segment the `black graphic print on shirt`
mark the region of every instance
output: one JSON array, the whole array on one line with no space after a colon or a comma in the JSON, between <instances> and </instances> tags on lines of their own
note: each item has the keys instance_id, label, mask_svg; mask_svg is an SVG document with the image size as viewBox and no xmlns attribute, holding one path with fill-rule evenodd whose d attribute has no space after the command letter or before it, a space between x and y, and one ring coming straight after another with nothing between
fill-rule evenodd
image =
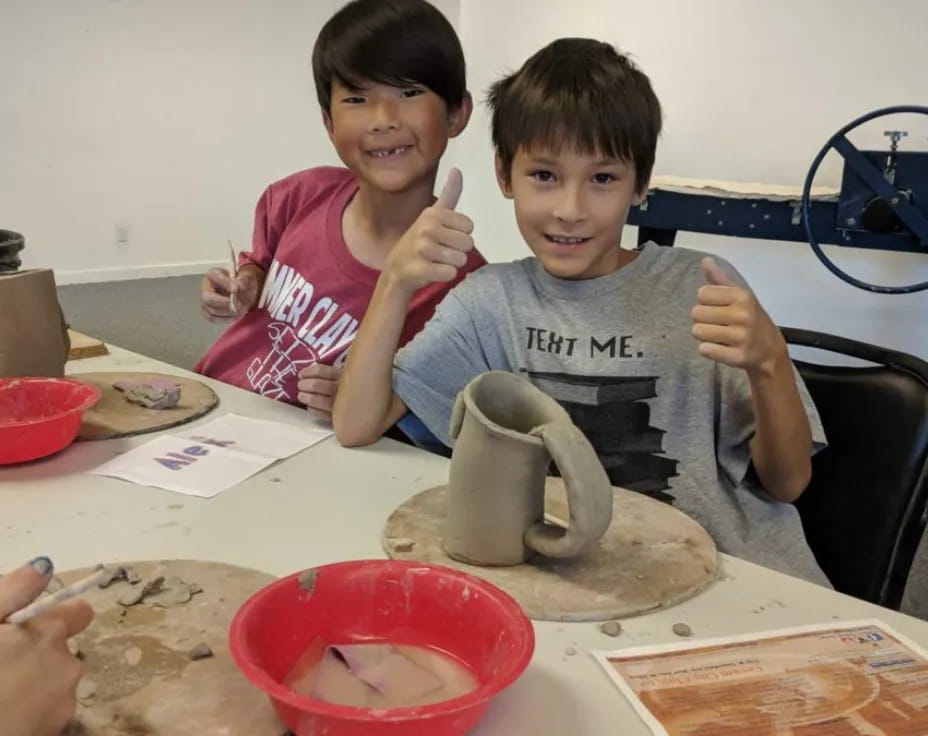
<instances>
[{"instance_id":1,"label":"black graphic print on shirt","mask_svg":"<svg viewBox=\"0 0 928 736\"><path fill-rule=\"evenodd\" d=\"M672 504L675 496L666 492L670 488L669 479L678 475L677 469L678 461L665 455L663 449L664 430L650 425L650 408L646 401L657 396L657 376L589 376L546 372L526 371L526 375L535 385L560 403L589 440L604 466L612 484L642 493Z\"/></svg>"}]
</instances>

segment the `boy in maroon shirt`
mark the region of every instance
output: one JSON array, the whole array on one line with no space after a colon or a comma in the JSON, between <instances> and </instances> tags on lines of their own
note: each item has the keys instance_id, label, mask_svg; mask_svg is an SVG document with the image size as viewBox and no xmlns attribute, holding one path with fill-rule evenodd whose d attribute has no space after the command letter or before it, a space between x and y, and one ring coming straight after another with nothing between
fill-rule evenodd
<instances>
[{"instance_id":1,"label":"boy in maroon shirt","mask_svg":"<svg viewBox=\"0 0 928 736\"><path fill-rule=\"evenodd\" d=\"M394 245L433 204L437 169L449 139L458 135L467 123L473 106L465 84L465 65L460 43L448 20L426 0L354 0L334 15L321 30L313 52L314 79L326 130L345 168L322 167L299 172L268 186L257 204L252 252L241 254L237 276L216 268L203 277L200 304L212 320L235 318L234 322L196 365L198 372L269 397L306 406L329 417L342 365L366 310L382 268ZM407 313L401 339L403 344L420 330L449 289L468 273L486 263L470 241L465 262L447 281L430 284L417 292Z\"/></svg>"}]
</instances>

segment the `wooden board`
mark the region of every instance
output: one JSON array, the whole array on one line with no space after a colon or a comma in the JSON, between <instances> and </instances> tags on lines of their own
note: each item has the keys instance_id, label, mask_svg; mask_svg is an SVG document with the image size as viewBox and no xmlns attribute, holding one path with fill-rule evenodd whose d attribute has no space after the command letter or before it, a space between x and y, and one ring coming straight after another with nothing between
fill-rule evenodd
<instances>
[{"instance_id":1,"label":"wooden board","mask_svg":"<svg viewBox=\"0 0 928 736\"><path fill-rule=\"evenodd\" d=\"M227 646L228 628L236 611L250 595L273 580L272 575L216 562L174 560L131 563L144 582L156 576L175 577L199 584L204 589L187 603L168 610L143 603L126 609L116 601L131 587L125 582L117 582L105 590L93 589L82 597L94 607L96 615L88 630L75 639L83 659L85 672L77 716L80 726L70 730L83 736L188 736L192 734L222 734L226 736L280 736L284 731L265 694L248 682L231 659ZM193 662L188 651L202 642L211 648L215 656ZM88 568L60 575L65 584L91 573Z\"/></svg>"},{"instance_id":2,"label":"wooden board","mask_svg":"<svg viewBox=\"0 0 928 736\"><path fill-rule=\"evenodd\" d=\"M85 412L82 426L78 434L77 440L98 440L130 436L163 430L192 421L211 411L220 401L213 390L201 382L178 376L155 373L99 372L95 373L72 374L71 377L96 385L102 392L102 397L95 407ZM179 405L173 408L161 410L150 409L128 402L124 394L113 387L114 382L125 380L144 382L155 378L172 380L181 385Z\"/></svg>"},{"instance_id":3,"label":"wooden board","mask_svg":"<svg viewBox=\"0 0 928 736\"><path fill-rule=\"evenodd\" d=\"M518 601L529 617L538 620L577 621L599 621L632 616L675 605L701 592L719 576L719 557L713 540L698 523L673 507L632 491L614 488L613 523L591 552L573 559L559 560L536 557L527 563L509 567L478 567L452 560L441 547L445 509L445 485L416 494L389 517L384 533L384 549L391 558L446 565L460 569L497 585ZM550 477L547 482L546 512L553 520L567 517L563 480Z\"/></svg>"},{"instance_id":4,"label":"wooden board","mask_svg":"<svg viewBox=\"0 0 928 736\"><path fill-rule=\"evenodd\" d=\"M100 340L69 329L68 333L70 340L70 347L68 355L68 360L78 360L93 357L108 355L109 353L107 346Z\"/></svg>"}]
</instances>

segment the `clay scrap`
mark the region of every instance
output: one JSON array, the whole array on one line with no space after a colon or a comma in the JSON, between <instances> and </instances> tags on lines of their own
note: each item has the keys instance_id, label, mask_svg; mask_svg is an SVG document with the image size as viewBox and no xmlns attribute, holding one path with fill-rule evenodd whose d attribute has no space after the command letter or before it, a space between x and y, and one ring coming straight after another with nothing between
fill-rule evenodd
<instances>
[{"instance_id":1,"label":"clay scrap","mask_svg":"<svg viewBox=\"0 0 928 736\"><path fill-rule=\"evenodd\" d=\"M610 621L602 624L599 627L602 633L611 637L618 637L622 632L622 627L620 622L616 621Z\"/></svg>"},{"instance_id":2,"label":"clay scrap","mask_svg":"<svg viewBox=\"0 0 928 736\"><path fill-rule=\"evenodd\" d=\"M159 576L138 587L131 590L125 593L118 599L118 603L123 606L127 607L139 604L149 595L159 593L164 580L164 576Z\"/></svg>"},{"instance_id":3,"label":"clay scrap","mask_svg":"<svg viewBox=\"0 0 928 736\"><path fill-rule=\"evenodd\" d=\"M676 623L672 626L672 630L675 635L682 637L688 637L692 635L692 629L688 624L680 622L681 623Z\"/></svg>"},{"instance_id":4,"label":"clay scrap","mask_svg":"<svg viewBox=\"0 0 928 736\"><path fill-rule=\"evenodd\" d=\"M189 652L189 656L192 661L197 661L203 659L210 658L214 656L212 649L205 643L200 643L192 648Z\"/></svg>"},{"instance_id":5,"label":"clay scrap","mask_svg":"<svg viewBox=\"0 0 928 736\"><path fill-rule=\"evenodd\" d=\"M312 568L305 571L298 577L298 583L301 588L308 593L312 592L315 586L318 575L318 569Z\"/></svg>"},{"instance_id":6,"label":"clay scrap","mask_svg":"<svg viewBox=\"0 0 928 736\"><path fill-rule=\"evenodd\" d=\"M126 608L144 603L148 603L151 607L168 608L174 608L186 604L197 594L203 592L203 588L197 583L188 583L178 577L173 577L166 580L164 576L158 576L142 584L134 586L120 596L117 603Z\"/></svg>"},{"instance_id":7,"label":"clay scrap","mask_svg":"<svg viewBox=\"0 0 928 736\"><path fill-rule=\"evenodd\" d=\"M176 407L180 399L180 384L164 379L153 378L145 382L139 382L123 380L113 383L114 388L124 393L127 401L150 409L163 410Z\"/></svg>"},{"instance_id":8,"label":"clay scrap","mask_svg":"<svg viewBox=\"0 0 928 736\"><path fill-rule=\"evenodd\" d=\"M141 579L137 572L131 566L118 566L120 567L107 568L107 574L99 584L100 589L106 589L115 582L121 581L125 581L132 585L139 583Z\"/></svg>"},{"instance_id":9,"label":"clay scrap","mask_svg":"<svg viewBox=\"0 0 928 736\"><path fill-rule=\"evenodd\" d=\"M97 683L94 681L85 677L79 682L76 693L77 700L85 701L95 697L97 689Z\"/></svg>"}]
</instances>

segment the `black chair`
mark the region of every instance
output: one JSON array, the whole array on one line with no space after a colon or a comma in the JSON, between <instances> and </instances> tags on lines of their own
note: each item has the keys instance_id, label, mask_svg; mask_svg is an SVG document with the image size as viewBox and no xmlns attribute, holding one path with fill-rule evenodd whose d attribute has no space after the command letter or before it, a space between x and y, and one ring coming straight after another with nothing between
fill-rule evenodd
<instances>
[{"instance_id":1,"label":"black chair","mask_svg":"<svg viewBox=\"0 0 928 736\"><path fill-rule=\"evenodd\" d=\"M830 446L814 457L812 480L797 504L809 544L822 568L837 590L898 611L912 564L928 519L928 363L911 355L836 336L792 328L780 328L789 344L811 347L867 361L867 366L831 366L794 360L818 409Z\"/></svg>"}]
</instances>

